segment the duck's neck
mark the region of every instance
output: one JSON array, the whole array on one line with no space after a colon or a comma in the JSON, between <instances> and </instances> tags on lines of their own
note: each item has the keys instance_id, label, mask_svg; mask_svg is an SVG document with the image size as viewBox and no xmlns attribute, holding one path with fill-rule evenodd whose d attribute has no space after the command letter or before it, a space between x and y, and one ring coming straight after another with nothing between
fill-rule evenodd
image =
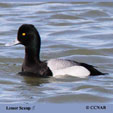
<instances>
[{"instance_id":1,"label":"duck's neck","mask_svg":"<svg viewBox=\"0 0 113 113\"><path fill-rule=\"evenodd\" d=\"M26 65L39 63L40 61L40 47L25 47L25 63Z\"/></svg>"},{"instance_id":2,"label":"duck's neck","mask_svg":"<svg viewBox=\"0 0 113 113\"><path fill-rule=\"evenodd\" d=\"M36 34L34 35L33 33L34 40L32 40L32 42L28 45L30 46L26 46L25 49L25 61L26 65L27 65L31 64L29 65L33 64L40 63L40 52L41 40L40 36L37 30L35 30Z\"/></svg>"}]
</instances>

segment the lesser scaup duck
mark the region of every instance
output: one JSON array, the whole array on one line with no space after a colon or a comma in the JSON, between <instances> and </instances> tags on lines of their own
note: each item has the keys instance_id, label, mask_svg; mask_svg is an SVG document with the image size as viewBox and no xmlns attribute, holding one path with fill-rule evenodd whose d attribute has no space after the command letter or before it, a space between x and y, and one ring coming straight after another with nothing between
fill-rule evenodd
<instances>
[{"instance_id":1,"label":"lesser scaup duck","mask_svg":"<svg viewBox=\"0 0 113 113\"><path fill-rule=\"evenodd\" d=\"M105 74L101 72L94 68L94 66L87 64L79 62L69 60L57 59L52 59L45 61L41 61L40 58L40 51L41 39L39 34L37 30L34 26L35 25L28 24L24 24L19 28L17 36L17 42L16 40L15 44L21 44L25 46L25 56L24 61L22 67L22 72L25 73L31 73L35 75L35 76L42 77L54 76L55 77L63 75L69 75L77 77L81 77L92 76L99 75L103 75Z\"/></svg>"}]
</instances>

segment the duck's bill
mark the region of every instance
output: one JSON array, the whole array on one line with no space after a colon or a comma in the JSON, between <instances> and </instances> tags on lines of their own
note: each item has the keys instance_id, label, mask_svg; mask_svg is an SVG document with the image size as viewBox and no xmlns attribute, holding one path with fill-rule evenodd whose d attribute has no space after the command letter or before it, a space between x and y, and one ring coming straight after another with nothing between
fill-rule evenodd
<instances>
[{"instance_id":1,"label":"duck's bill","mask_svg":"<svg viewBox=\"0 0 113 113\"><path fill-rule=\"evenodd\" d=\"M5 46L11 46L20 44L20 43L16 38L16 40L10 43L5 44Z\"/></svg>"}]
</instances>

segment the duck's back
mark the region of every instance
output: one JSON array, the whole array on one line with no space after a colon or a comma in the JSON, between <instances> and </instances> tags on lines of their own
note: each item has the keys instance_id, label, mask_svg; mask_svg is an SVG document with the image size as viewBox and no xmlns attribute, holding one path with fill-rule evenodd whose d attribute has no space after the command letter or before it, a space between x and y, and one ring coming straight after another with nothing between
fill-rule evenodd
<instances>
[{"instance_id":1,"label":"duck's back","mask_svg":"<svg viewBox=\"0 0 113 113\"><path fill-rule=\"evenodd\" d=\"M51 59L47 61L47 63L48 67L52 70L57 70L62 69L73 66L78 65L78 63L74 61L61 59Z\"/></svg>"}]
</instances>

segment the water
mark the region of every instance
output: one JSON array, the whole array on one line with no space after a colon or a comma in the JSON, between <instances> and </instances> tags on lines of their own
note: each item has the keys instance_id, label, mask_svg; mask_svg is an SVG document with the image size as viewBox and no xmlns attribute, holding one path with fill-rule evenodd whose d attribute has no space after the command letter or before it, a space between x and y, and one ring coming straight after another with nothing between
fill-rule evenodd
<instances>
[{"instance_id":1,"label":"water","mask_svg":"<svg viewBox=\"0 0 113 113\"><path fill-rule=\"evenodd\" d=\"M37 103L41 102L52 103L85 103L89 102L94 103L113 103L113 56L113 3L55 3L39 2L37 3L0 3L0 104L8 103L12 104L17 103ZM110 74L103 76L91 77L82 79L78 78L70 77L56 79L52 77L50 78L35 78L19 76L17 73L20 72L24 56L24 47L20 45L16 46L9 47L5 47L4 44L15 40L17 35L17 31L20 25L25 23L34 24L40 33L42 42L41 55L42 60L54 58L59 58L70 59L91 64L97 66L99 70Z\"/></svg>"}]
</instances>

